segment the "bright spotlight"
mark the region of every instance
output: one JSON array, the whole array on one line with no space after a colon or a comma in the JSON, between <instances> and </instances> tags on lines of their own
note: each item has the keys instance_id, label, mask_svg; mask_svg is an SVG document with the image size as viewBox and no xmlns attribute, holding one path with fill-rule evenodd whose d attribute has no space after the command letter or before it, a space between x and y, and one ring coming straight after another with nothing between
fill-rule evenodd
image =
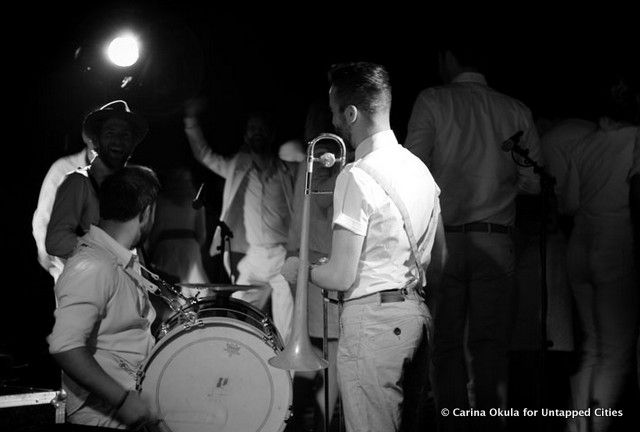
<instances>
[{"instance_id":1,"label":"bright spotlight","mask_svg":"<svg viewBox=\"0 0 640 432\"><path fill-rule=\"evenodd\" d=\"M109 45L107 51L108 58L116 65L122 67L128 67L136 63L139 57L139 48L137 39L133 36L129 35L123 35L115 38Z\"/></svg>"}]
</instances>

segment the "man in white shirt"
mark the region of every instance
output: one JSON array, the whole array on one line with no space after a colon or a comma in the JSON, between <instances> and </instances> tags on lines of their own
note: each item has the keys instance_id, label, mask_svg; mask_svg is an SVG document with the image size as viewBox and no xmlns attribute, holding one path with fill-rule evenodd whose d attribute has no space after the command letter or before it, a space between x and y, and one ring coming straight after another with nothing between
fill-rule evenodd
<instances>
[{"instance_id":1,"label":"man in white shirt","mask_svg":"<svg viewBox=\"0 0 640 432\"><path fill-rule=\"evenodd\" d=\"M150 231L154 219L155 202L160 186L153 171L144 167L135 166L121 169L103 182L100 194L100 223L91 226L88 233L79 239L78 246L67 262L55 288L58 306L55 312L55 325L48 339L50 352L63 370L62 384L67 394L67 419L70 423L123 429L127 426L137 427L153 418L150 406L135 391L137 372L153 347L154 341L150 328L156 314L148 296L149 283L141 275L137 256L130 251L143 241Z\"/></svg>"},{"instance_id":2,"label":"man in white shirt","mask_svg":"<svg viewBox=\"0 0 640 432\"><path fill-rule=\"evenodd\" d=\"M539 192L539 182L531 168L523 168L516 164L509 153L502 151L501 144L518 132L522 132L521 146L527 148L532 159L539 160L539 140L530 111L525 105L488 87L485 77L478 71L482 59L481 48L468 43L440 52L440 72L446 85L425 89L417 97L409 123L405 146L428 166L442 191L441 201L449 254L441 287L436 291L434 316L435 334L434 358L436 399L439 409L469 408L463 337L468 319L469 380L477 409L505 407L508 337L514 281L514 245L510 234L515 223L515 197L520 192L535 193ZM452 416L440 419L445 429L463 427L467 419ZM487 418L489 430L500 430L499 418ZM474 422L486 419L474 418Z\"/></svg>"},{"instance_id":3,"label":"man in white shirt","mask_svg":"<svg viewBox=\"0 0 640 432\"><path fill-rule=\"evenodd\" d=\"M439 190L425 165L416 157L399 145L390 126L391 89L387 72L382 66L368 63L353 63L334 67L330 74L330 105L336 130L356 152L356 161L345 168L337 177L334 195L333 232L330 259L326 264L311 268L308 281L323 288L344 292L344 304L340 322L340 333L337 362L339 384L348 431L398 431L401 426L402 409L416 409L407 402L408 369L417 365L423 372L427 367L426 359L415 356L425 339L431 320L428 309L420 294L424 284L424 270L431 260L434 246L434 263L442 264L444 243L438 200ZM289 258L283 271L289 281L294 282L299 261L295 258ZM438 231L440 235L436 247L433 242ZM405 227L411 225L411 240Z\"/></svg>"},{"instance_id":4,"label":"man in white shirt","mask_svg":"<svg viewBox=\"0 0 640 432\"><path fill-rule=\"evenodd\" d=\"M37 246L38 260L42 267L50 273L53 278L55 283L63 268L63 263L61 259L47 253L45 245L46 232L57 190L67 175L77 169L90 165L93 159L96 155L93 142L84 132L82 135L86 148L77 153L59 158L51 166L44 179L40 190L37 207L34 213L32 221L32 233Z\"/></svg>"},{"instance_id":5,"label":"man in white shirt","mask_svg":"<svg viewBox=\"0 0 640 432\"><path fill-rule=\"evenodd\" d=\"M634 174L633 162L634 144L638 136L638 124L640 120L640 91L632 88L627 81L615 79L609 90L609 95L604 103L598 129L587 136L573 149L565 182L564 198L565 210L574 216L574 225L569 242L568 259L568 271L582 334L580 367L572 379L572 397L575 410L592 408L592 416L573 419L578 431L609 431L613 419L609 416L598 415L596 408L619 409L626 382L631 373L638 333L639 311L638 274L634 262L633 226L630 207L630 179Z\"/></svg>"},{"instance_id":6,"label":"man in white shirt","mask_svg":"<svg viewBox=\"0 0 640 432\"><path fill-rule=\"evenodd\" d=\"M187 108L184 120L186 134L194 156L203 165L225 179L220 220L227 224L233 234L230 251L226 251L227 257L242 257L237 264L238 277L235 284L264 285L263 288L236 292L232 296L246 301L263 310L270 296L274 323L283 339L287 340L293 311L293 300L289 286L279 272L285 260L289 221L292 210L293 185L295 176L295 164L289 164L273 156L271 147L275 137L273 126L267 113L256 112L250 115L246 124L244 139L245 144L241 151L230 157L217 154L211 150L199 124L197 116L200 108L194 101ZM219 225L215 231L210 251L212 256L218 254L221 230ZM227 265L230 276L237 269Z\"/></svg>"}]
</instances>

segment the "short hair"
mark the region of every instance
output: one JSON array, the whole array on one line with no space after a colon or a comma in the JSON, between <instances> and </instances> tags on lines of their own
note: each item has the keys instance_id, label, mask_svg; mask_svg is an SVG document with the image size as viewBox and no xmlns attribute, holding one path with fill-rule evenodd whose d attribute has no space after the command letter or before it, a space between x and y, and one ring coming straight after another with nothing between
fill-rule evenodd
<instances>
[{"instance_id":1,"label":"short hair","mask_svg":"<svg viewBox=\"0 0 640 432\"><path fill-rule=\"evenodd\" d=\"M489 53L488 42L484 42L484 38L478 36L475 40L453 38L449 39L441 44L439 51L442 55L448 51L452 53L461 68L471 68L483 73L487 73L489 66Z\"/></svg>"},{"instance_id":2,"label":"short hair","mask_svg":"<svg viewBox=\"0 0 640 432\"><path fill-rule=\"evenodd\" d=\"M600 96L603 115L615 121L622 122L627 122L636 125L640 123L640 91L636 82L629 76L624 73L617 73L606 78L600 88Z\"/></svg>"},{"instance_id":3,"label":"short hair","mask_svg":"<svg viewBox=\"0 0 640 432\"><path fill-rule=\"evenodd\" d=\"M152 204L156 201L160 188L160 184L154 171L148 167L136 165L130 165L120 169L105 179L100 188L99 194L101 219L123 222L129 221L142 213L146 207Z\"/></svg>"},{"instance_id":4,"label":"short hair","mask_svg":"<svg viewBox=\"0 0 640 432\"><path fill-rule=\"evenodd\" d=\"M370 115L390 108L391 102L391 88L388 71L381 65L365 62L339 64L332 66L329 72L329 81L334 90L334 94L341 110L345 109L349 105L353 105Z\"/></svg>"}]
</instances>

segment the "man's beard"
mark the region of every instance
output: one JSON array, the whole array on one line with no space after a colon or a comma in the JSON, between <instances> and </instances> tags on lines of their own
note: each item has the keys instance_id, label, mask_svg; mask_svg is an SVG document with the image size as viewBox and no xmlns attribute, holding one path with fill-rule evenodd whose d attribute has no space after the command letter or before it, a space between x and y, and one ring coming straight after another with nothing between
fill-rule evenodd
<instances>
[{"instance_id":1,"label":"man's beard","mask_svg":"<svg viewBox=\"0 0 640 432\"><path fill-rule=\"evenodd\" d=\"M345 143L345 144L347 148L352 148L351 142L352 143L350 130L346 127L342 125L337 125L339 126L335 126L335 130L337 134L337 135L341 137Z\"/></svg>"},{"instance_id":2,"label":"man's beard","mask_svg":"<svg viewBox=\"0 0 640 432\"><path fill-rule=\"evenodd\" d=\"M98 154L101 160L106 166L108 168L113 171L119 170L125 166L131 155L123 155L120 157L113 157L109 154L109 150L107 149Z\"/></svg>"}]
</instances>

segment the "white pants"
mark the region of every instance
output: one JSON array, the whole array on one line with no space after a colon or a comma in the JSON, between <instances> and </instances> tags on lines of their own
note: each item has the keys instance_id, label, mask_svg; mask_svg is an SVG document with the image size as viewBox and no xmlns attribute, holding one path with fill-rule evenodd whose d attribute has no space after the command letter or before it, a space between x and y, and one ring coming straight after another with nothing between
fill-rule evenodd
<instances>
[{"instance_id":1,"label":"white pants","mask_svg":"<svg viewBox=\"0 0 640 432\"><path fill-rule=\"evenodd\" d=\"M638 287L634 265L630 226L625 231L622 226L604 231L577 224L571 238L568 257L569 273L583 337L579 370L572 378L572 388L573 408L578 409L592 408L592 418L578 417L572 420L572 430L601 432L608 431L612 421L611 417L594 415L594 408L620 408L621 397L632 371L639 319L638 302Z\"/></svg>"},{"instance_id":2,"label":"white pants","mask_svg":"<svg viewBox=\"0 0 640 432\"><path fill-rule=\"evenodd\" d=\"M293 297L288 283L280 273L286 254L286 249L281 244L268 247L251 246L239 263L237 267L239 275L236 283L240 285L264 285L263 287L244 291L235 292L232 297L245 301L262 310L265 308L267 301L271 295L272 314L274 323L285 344L288 339L291 329L294 304Z\"/></svg>"}]
</instances>

